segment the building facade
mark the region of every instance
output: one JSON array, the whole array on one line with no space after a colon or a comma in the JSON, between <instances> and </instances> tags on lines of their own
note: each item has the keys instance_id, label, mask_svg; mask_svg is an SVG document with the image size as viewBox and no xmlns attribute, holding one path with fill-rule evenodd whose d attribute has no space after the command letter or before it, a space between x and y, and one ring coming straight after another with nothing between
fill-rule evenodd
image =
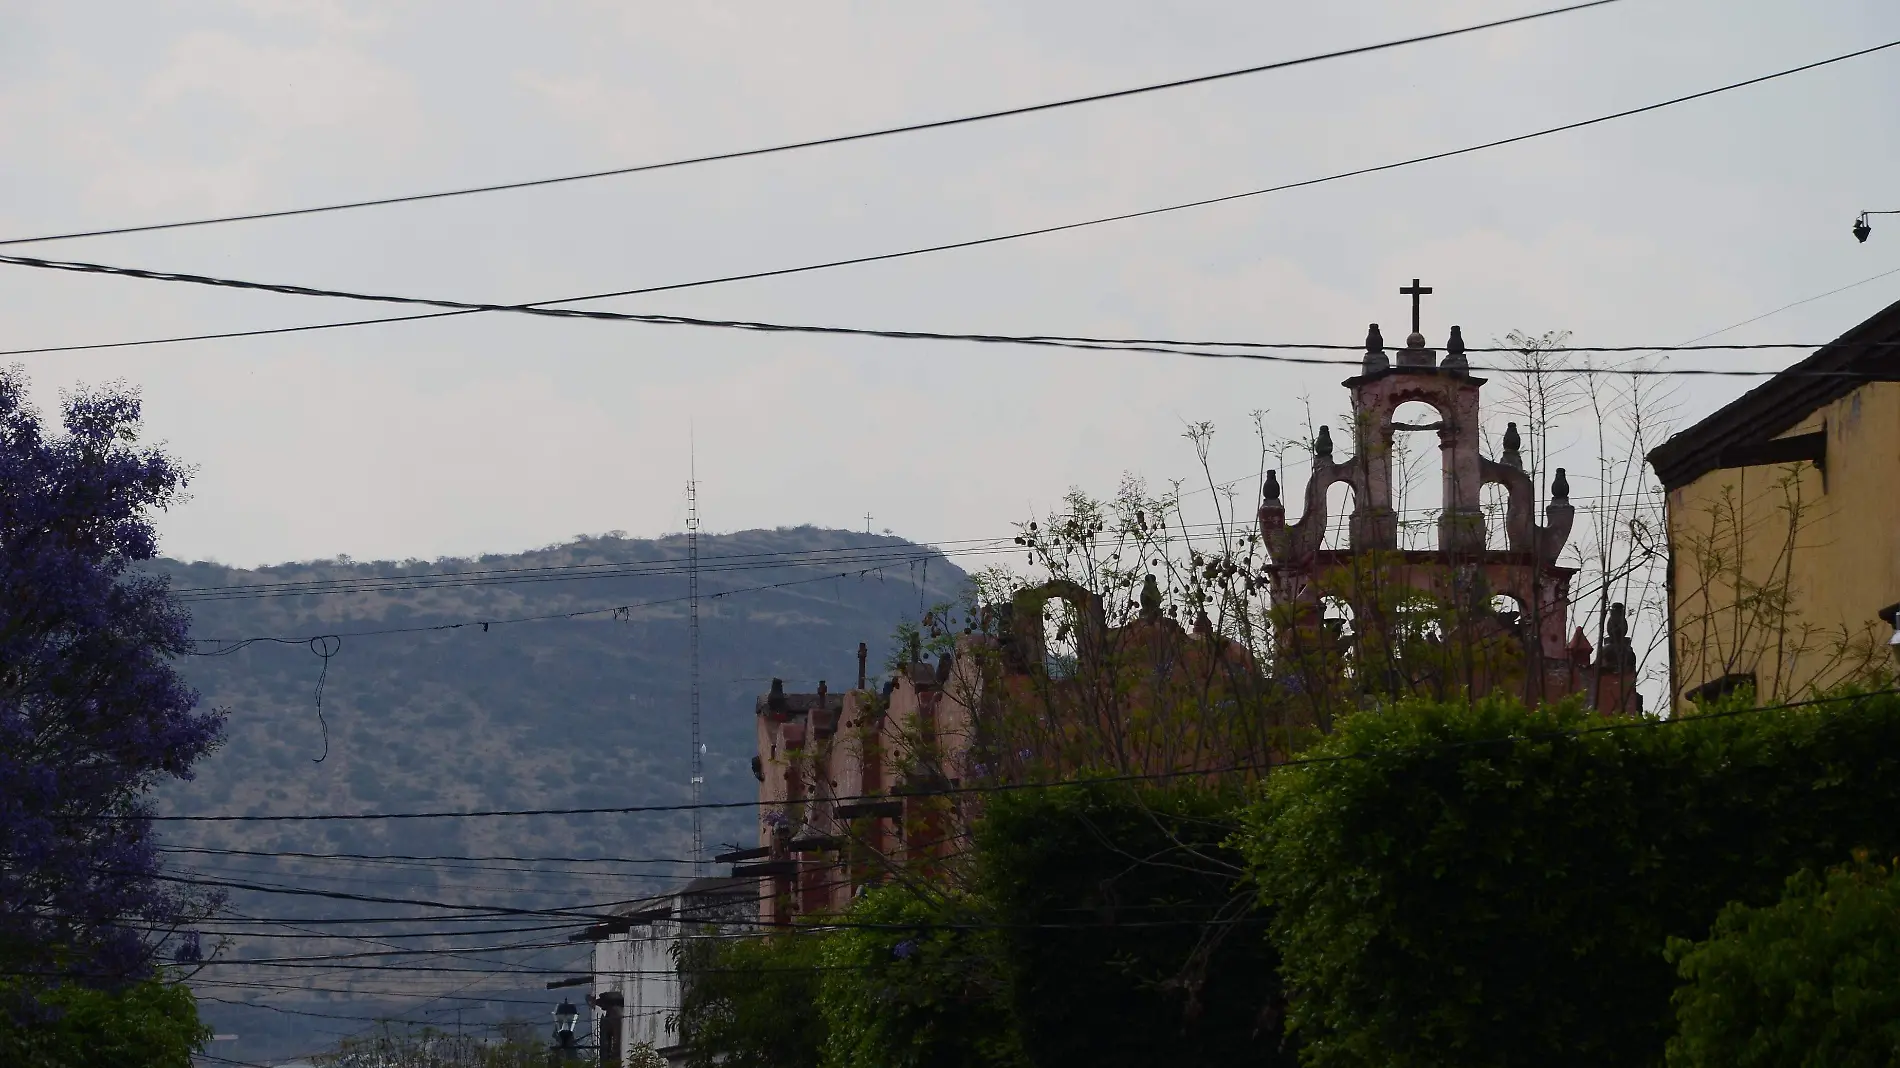
<instances>
[{"instance_id":1,"label":"building facade","mask_svg":"<svg viewBox=\"0 0 1900 1068\"><path fill-rule=\"evenodd\" d=\"M1748 686L1763 700L1794 698L1812 689L1887 669L1900 593L1900 303L1896 303L1653 450L1648 458L1665 488L1670 564L1672 687L1678 704Z\"/></svg>"},{"instance_id":2,"label":"building facade","mask_svg":"<svg viewBox=\"0 0 1900 1068\"><path fill-rule=\"evenodd\" d=\"M1289 523L1277 473L1269 471L1257 516L1269 556L1273 602L1281 609L1278 672L1311 692L1349 673L1360 690L1452 697L1506 691L1534 703L1581 693L1600 712L1634 713L1642 710L1624 605L1610 605L1594 643L1570 619L1570 584L1576 570L1559 564L1575 518L1564 469L1556 469L1539 524L1536 487L1525 469L1516 423L1506 425L1499 458L1484 457L1480 448L1482 378L1472 376L1460 327L1451 327L1442 362L1419 330L1418 296L1432 291L1415 283L1400 292L1413 296L1413 328L1403 348L1389 356L1378 324L1369 328L1361 373L1343 382L1351 397L1351 456L1337 459L1329 426L1318 429L1299 520ZM1395 435L1402 432L1434 433L1441 460L1441 501L1434 547L1402 547L1394 493ZM1326 549L1328 490L1342 483L1352 491L1346 548ZM1506 501L1501 544L1492 544L1481 495L1491 485L1502 487ZM1397 409L1411 401L1435 410L1437 421L1416 425L1396 421Z\"/></svg>"},{"instance_id":3,"label":"building facade","mask_svg":"<svg viewBox=\"0 0 1900 1068\"><path fill-rule=\"evenodd\" d=\"M679 1021L685 984L691 980L680 973L680 948L686 940L708 934L748 933L758 921L757 885L750 879L708 878L692 880L677 893L653 897L616 910L615 919L595 923L573 938L593 942L592 985L588 999L601 1068L620 1068L635 1045L648 1045L674 1065L684 1064Z\"/></svg>"},{"instance_id":4,"label":"building facade","mask_svg":"<svg viewBox=\"0 0 1900 1068\"><path fill-rule=\"evenodd\" d=\"M1634 714L1643 708L1623 605L1608 610L1594 642L1570 620L1572 569L1558 564L1575 515L1562 469L1555 472L1539 523L1536 492L1511 425L1496 460L1480 454L1481 380L1471 374L1459 329L1453 326L1443 361L1424 342L1415 321L1404 348L1389 357L1376 324L1369 333L1362 373L1344 382L1353 403L1352 456L1337 458L1328 428L1319 433L1301 515L1290 523L1276 474L1267 477L1256 519L1271 561L1266 576L1277 615L1270 663L1218 633L1203 614L1185 627L1166 609L1150 575L1137 607L1117 626L1096 593L1059 580L1020 592L932 665L915 646L884 687L870 688L861 644L856 687L789 693L778 679L755 703L760 816L758 845L717 858L759 883L759 916L767 926L842 912L861 891L894 876L930 878L932 867L955 856L984 794L966 787L999 775L1011 781L1058 780L1082 768L1137 774L1217 774L1266 767L1283 758L1288 739L1327 722L1306 707L1320 690L1454 697L1504 691L1534 703L1579 695L1600 712ZM1442 460L1444 501L1433 549L1401 548L1393 481L1394 434L1409 431L1435 432ZM1074 633L1074 665L1058 673L1045 645L1044 604L1064 600ZM1325 549L1328 490L1343 482L1354 493L1346 548ZM1498 544L1491 544L1480 495L1486 485L1502 486L1506 500ZM1396 422L1396 411L1411 400L1432 406L1438 421L1419 427ZM1010 715L1034 729L1010 735L997 724Z\"/></svg>"}]
</instances>

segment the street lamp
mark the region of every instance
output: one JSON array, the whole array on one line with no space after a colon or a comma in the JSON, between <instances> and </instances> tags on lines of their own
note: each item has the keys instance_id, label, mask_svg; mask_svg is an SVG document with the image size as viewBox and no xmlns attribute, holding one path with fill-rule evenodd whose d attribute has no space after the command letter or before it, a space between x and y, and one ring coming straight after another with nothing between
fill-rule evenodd
<instances>
[{"instance_id":1,"label":"street lamp","mask_svg":"<svg viewBox=\"0 0 1900 1068\"><path fill-rule=\"evenodd\" d=\"M1863 211L1857 217L1851 231L1858 242L1865 243L1871 233L1871 226L1868 220L1870 215L1900 214L1900 209L1886 211Z\"/></svg>"},{"instance_id":2,"label":"street lamp","mask_svg":"<svg viewBox=\"0 0 1900 1068\"><path fill-rule=\"evenodd\" d=\"M573 1049L576 1043L575 1036L575 1029L579 1014L577 1008L565 998L553 1012L555 1020L554 1037L557 1048L564 1051Z\"/></svg>"}]
</instances>

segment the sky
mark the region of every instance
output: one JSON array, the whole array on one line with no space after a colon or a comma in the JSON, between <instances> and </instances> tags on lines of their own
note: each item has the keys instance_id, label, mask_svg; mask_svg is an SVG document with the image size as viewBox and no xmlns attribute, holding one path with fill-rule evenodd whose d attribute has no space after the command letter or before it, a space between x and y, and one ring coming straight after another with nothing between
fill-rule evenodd
<instances>
[{"instance_id":1,"label":"sky","mask_svg":"<svg viewBox=\"0 0 1900 1068\"><path fill-rule=\"evenodd\" d=\"M871 526L926 542L1005 535L1076 487L1102 495L1130 472L1156 485L1200 476L1184 428L1213 422L1212 469L1224 480L1258 470L1252 412L1277 436L1344 407L1343 368L485 316L60 355L16 356L48 408L67 390L119 380L143 393L148 437L196 468L190 499L161 520L164 552L243 565L325 557L418 558L518 550L614 529L649 537L683 528L685 482L696 469L706 527ZM649 3L5 2L0 8L0 238L274 209L595 170L966 114L1291 58L1536 10L1536 0L1275 2ZM1455 322L1474 346L1511 331L1571 330L1576 344L1675 344L1900 267L1900 217L1857 245L1847 231L1857 211L1900 207L1900 48L1638 117L1439 162L1187 211L920 257L593 303L605 310L932 331L1359 343L1370 321L1401 339L1410 310L1398 286L1425 280L1424 331L1436 345ZM13 246L5 252L289 283L503 304L657 285L955 241L1246 190L1472 144L1616 111L1900 38L1900 6L1879 0L1622 0L1604 7L1451 40L983 124L624 177L298 218ZM392 313L381 306L0 267L0 348L13 349L288 326ZM1900 297L1899 272L1719 335L1725 341L1825 341ZM1755 382L1671 379L1670 418L1684 426ZM1780 367L1803 352L1672 355L1678 366Z\"/></svg>"}]
</instances>

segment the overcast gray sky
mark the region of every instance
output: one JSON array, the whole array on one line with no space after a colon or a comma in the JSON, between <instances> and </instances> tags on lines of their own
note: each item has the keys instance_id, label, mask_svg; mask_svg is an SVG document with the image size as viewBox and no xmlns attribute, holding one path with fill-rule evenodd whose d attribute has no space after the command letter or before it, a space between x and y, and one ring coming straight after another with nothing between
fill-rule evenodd
<instances>
[{"instance_id":1,"label":"overcast gray sky","mask_svg":"<svg viewBox=\"0 0 1900 1068\"><path fill-rule=\"evenodd\" d=\"M199 468L193 499L163 521L166 552L246 564L325 556L402 557L521 549L585 532L679 530L691 428L709 527L873 524L922 541L1000 535L1075 485L1106 493L1126 470L1160 481L1191 472L1185 421L1217 423L1216 468L1237 477L1256 468L1248 412L1265 408L1278 432L1297 431L1306 394L1323 415L1344 405L1337 369L487 317L23 359L44 402L78 383L121 379L143 389L151 433ZM1534 10L1543 0L1445 2L677 3L6 3L0 52L0 237L282 207L603 168L960 114L1270 61ZM1474 345L1511 330L1573 329L1578 344L1678 342L1900 265L1900 220L1882 220L1866 246L1846 233L1856 210L1900 207L1899 50L1587 130L1318 188L928 257L602 303L628 311L952 331L1215 337L1356 343L1374 319L1399 339L1407 306L1395 289L1416 274L1438 289L1425 306L1429 337L1459 322ZM507 303L650 285L950 241L1232 192L1484 141L1649 102L1900 38L1900 5L1887 0L1626 0L1600 9L1451 41L953 130L579 184L305 218L26 246L7 251L324 286ZM378 307L3 268L4 349L300 324L378 314ZM1723 340L1825 340L1900 296L1900 273L1725 334ZM1752 383L1683 379L1678 419L1704 414ZM1774 367L1800 354L1682 356L1681 363Z\"/></svg>"}]
</instances>

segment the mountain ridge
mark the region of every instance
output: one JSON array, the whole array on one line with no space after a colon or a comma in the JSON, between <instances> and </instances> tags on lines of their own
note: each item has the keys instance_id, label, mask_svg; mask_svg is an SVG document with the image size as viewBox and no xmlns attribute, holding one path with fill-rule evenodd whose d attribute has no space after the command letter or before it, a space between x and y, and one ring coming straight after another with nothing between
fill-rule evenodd
<instances>
[{"instance_id":1,"label":"mountain ridge","mask_svg":"<svg viewBox=\"0 0 1900 1068\"><path fill-rule=\"evenodd\" d=\"M316 560L245 569L208 562L155 561L191 612L201 651L180 666L206 705L226 710L226 741L187 782L167 784L156 797L160 815L312 815L665 805L689 800L686 539L600 536L514 553L430 561ZM160 823L168 872L209 881L512 908L557 909L636 899L680 881L689 871L690 816L682 812L567 817ZM858 642L867 643L876 672L898 623L960 593L965 574L936 550L892 536L800 526L701 536L702 714L707 802L752 800L753 700L777 676L794 689L854 684ZM254 1060L310 1050L314 1023L296 1012L359 1015L461 1006L468 1020L494 1019L545 998L542 984L502 975L528 958L514 951L492 954L497 974L483 976L221 964L200 973L201 994L295 1010L277 1013L206 1001L205 1018L242 1038L219 1053ZM387 943L390 934L457 926L444 911L233 890L229 914L210 929L248 932L227 942L225 961L369 950L362 938L311 943L308 921L412 915L415 923L333 928ZM705 812L707 853L756 834L746 808ZM423 857L613 858L602 864L312 859L282 853ZM537 966L570 967L585 948L541 949ZM460 939L404 940L403 945L439 950ZM406 959L466 969L468 957Z\"/></svg>"}]
</instances>

